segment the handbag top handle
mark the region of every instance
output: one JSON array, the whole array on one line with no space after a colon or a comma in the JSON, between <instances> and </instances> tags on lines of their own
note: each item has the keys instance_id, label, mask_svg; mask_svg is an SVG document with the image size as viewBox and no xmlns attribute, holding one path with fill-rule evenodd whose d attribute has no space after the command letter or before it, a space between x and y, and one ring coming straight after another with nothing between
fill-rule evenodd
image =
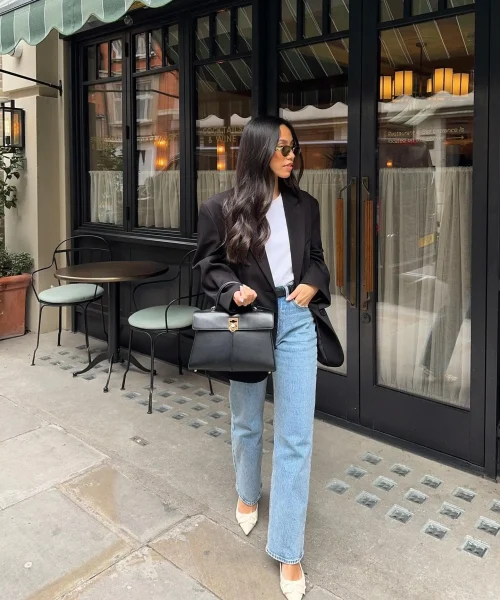
<instances>
[{"instance_id":1,"label":"handbag top handle","mask_svg":"<svg viewBox=\"0 0 500 600\"><path fill-rule=\"evenodd\" d=\"M219 289L217 295L214 307L213 306L212 310L216 310L219 305L222 292L227 288L233 285L241 285L240 282L232 281L231 281L224 283Z\"/></svg>"}]
</instances>

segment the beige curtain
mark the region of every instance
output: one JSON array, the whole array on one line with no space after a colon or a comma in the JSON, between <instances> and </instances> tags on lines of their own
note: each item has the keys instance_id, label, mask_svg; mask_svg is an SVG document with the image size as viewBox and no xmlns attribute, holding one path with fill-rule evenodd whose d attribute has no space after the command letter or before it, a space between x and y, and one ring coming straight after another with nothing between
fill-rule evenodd
<instances>
[{"instance_id":1,"label":"beige curtain","mask_svg":"<svg viewBox=\"0 0 500 600\"><path fill-rule=\"evenodd\" d=\"M123 225L123 173L118 171L90 171L90 192L91 222L96 223L107 223L119 225Z\"/></svg>"},{"instance_id":2,"label":"beige curtain","mask_svg":"<svg viewBox=\"0 0 500 600\"><path fill-rule=\"evenodd\" d=\"M197 200L198 210L204 202L214 195L232 188L234 185L235 171L215 171L198 171L197 178Z\"/></svg>"},{"instance_id":3,"label":"beige curtain","mask_svg":"<svg viewBox=\"0 0 500 600\"><path fill-rule=\"evenodd\" d=\"M175 170L155 173L145 179L144 185L139 187L138 208L138 223L140 227L150 227L174 229L179 229L180 223L180 172Z\"/></svg>"},{"instance_id":4,"label":"beige curtain","mask_svg":"<svg viewBox=\"0 0 500 600\"><path fill-rule=\"evenodd\" d=\"M379 243L379 283L377 313L377 337L378 381L383 385L465 407L470 407L470 268L471 244L472 167L427 169L384 169L380 170Z\"/></svg>"}]
</instances>

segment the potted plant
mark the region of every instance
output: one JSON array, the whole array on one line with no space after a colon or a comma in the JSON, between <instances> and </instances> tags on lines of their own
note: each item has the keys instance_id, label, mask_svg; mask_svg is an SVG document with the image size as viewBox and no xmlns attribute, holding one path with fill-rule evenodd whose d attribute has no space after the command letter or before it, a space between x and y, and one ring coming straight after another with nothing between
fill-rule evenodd
<instances>
[{"instance_id":1,"label":"potted plant","mask_svg":"<svg viewBox=\"0 0 500 600\"><path fill-rule=\"evenodd\" d=\"M4 250L0 250L0 340L25 335L26 291L31 279L31 271L33 267L33 258L27 253L10 253Z\"/></svg>"},{"instance_id":2,"label":"potted plant","mask_svg":"<svg viewBox=\"0 0 500 600\"><path fill-rule=\"evenodd\" d=\"M11 253L0 247L0 340L23 335L25 331L26 291L30 282L33 265L33 258L27 253ZM20 171L24 168L25 160L23 155L15 153L9 149L0 149L0 222L5 215L5 208L9 209L17 206L17 190L13 182L20 178Z\"/></svg>"},{"instance_id":3,"label":"potted plant","mask_svg":"<svg viewBox=\"0 0 500 600\"><path fill-rule=\"evenodd\" d=\"M13 208L17 206L17 187L13 185L14 180L18 180L25 165L25 158L22 154L16 153L7 148L0 148L0 217L4 217L5 213L5 208Z\"/></svg>"}]
</instances>

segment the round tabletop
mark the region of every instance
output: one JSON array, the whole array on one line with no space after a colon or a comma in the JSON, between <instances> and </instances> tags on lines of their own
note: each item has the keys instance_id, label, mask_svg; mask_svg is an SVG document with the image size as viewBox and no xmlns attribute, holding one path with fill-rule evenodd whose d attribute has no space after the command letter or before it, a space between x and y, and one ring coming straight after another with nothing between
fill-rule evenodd
<instances>
[{"instance_id":1,"label":"round tabletop","mask_svg":"<svg viewBox=\"0 0 500 600\"><path fill-rule=\"evenodd\" d=\"M149 278L165 274L169 270L168 266L162 263L151 261L107 261L103 262L98 262L81 264L58 269L55 273L55 277L61 280L66 281L96 283L117 283Z\"/></svg>"}]
</instances>

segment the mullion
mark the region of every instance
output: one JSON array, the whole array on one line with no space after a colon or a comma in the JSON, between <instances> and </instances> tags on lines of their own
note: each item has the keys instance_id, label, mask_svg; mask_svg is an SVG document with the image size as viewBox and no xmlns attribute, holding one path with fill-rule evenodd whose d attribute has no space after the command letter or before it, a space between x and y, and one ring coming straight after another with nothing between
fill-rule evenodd
<instances>
[{"instance_id":1,"label":"mullion","mask_svg":"<svg viewBox=\"0 0 500 600\"><path fill-rule=\"evenodd\" d=\"M307 40L301 39L283 44L278 44L278 50L285 50L299 48L304 47L318 43L325 42L334 41L345 38L349 36L349 30L345 30L339 32L331 33L327 35L319 36L312 38L307 38Z\"/></svg>"},{"instance_id":2,"label":"mullion","mask_svg":"<svg viewBox=\"0 0 500 600\"><path fill-rule=\"evenodd\" d=\"M111 83L119 81L122 79L122 76L115 76L113 77L100 79L92 80L87 80L82 82L83 85L95 86L95 85Z\"/></svg>"},{"instance_id":3,"label":"mullion","mask_svg":"<svg viewBox=\"0 0 500 600\"><path fill-rule=\"evenodd\" d=\"M447 6L447 0L438 0L438 11L442 11L446 10Z\"/></svg>"},{"instance_id":4,"label":"mullion","mask_svg":"<svg viewBox=\"0 0 500 600\"><path fill-rule=\"evenodd\" d=\"M418 25L422 23L428 22L445 18L455 17L476 12L475 11L475 5L465 5L449 9L436 11L431 13L427 13L419 15L411 16L411 18L404 18L378 23L378 30L396 29L405 26Z\"/></svg>"},{"instance_id":5,"label":"mullion","mask_svg":"<svg viewBox=\"0 0 500 600\"><path fill-rule=\"evenodd\" d=\"M145 33L145 42L146 64L146 71L150 71L151 70L150 65L150 59L151 51L150 44L151 46L152 32L148 29Z\"/></svg>"},{"instance_id":6,"label":"mullion","mask_svg":"<svg viewBox=\"0 0 500 600\"><path fill-rule=\"evenodd\" d=\"M238 8L232 7L230 10L230 54L237 54L237 24Z\"/></svg>"},{"instance_id":7,"label":"mullion","mask_svg":"<svg viewBox=\"0 0 500 600\"><path fill-rule=\"evenodd\" d=\"M167 59L166 55L167 45L167 37L169 34L169 27L163 26L165 27L160 27L162 40L161 39L162 59L162 65L163 67L167 66Z\"/></svg>"},{"instance_id":8,"label":"mullion","mask_svg":"<svg viewBox=\"0 0 500 600\"><path fill-rule=\"evenodd\" d=\"M193 61L193 65L197 67L206 65L219 63L226 62L239 59L251 59L252 55L252 52L247 52L243 54L234 54L217 57L213 57L208 59L198 60Z\"/></svg>"},{"instance_id":9,"label":"mullion","mask_svg":"<svg viewBox=\"0 0 500 600\"><path fill-rule=\"evenodd\" d=\"M208 43L209 53L209 57L212 58L216 56L216 14L212 12L209 16L209 39Z\"/></svg>"},{"instance_id":10,"label":"mullion","mask_svg":"<svg viewBox=\"0 0 500 600\"><path fill-rule=\"evenodd\" d=\"M323 0L322 5L322 35L328 35L331 31L330 7L330 0Z\"/></svg>"},{"instance_id":11,"label":"mullion","mask_svg":"<svg viewBox=\"0 0 500 600\"><path fill-rule=\"evenodd\" d=\"M134 190L137 174L135 167L136 137L136 107L135 82L132 76L135 70L136 52L135 41L137 37L129 34L122 39L123 47L127 46L134 51L125 53L125 61L122 67L122 75L123 79L122 92L123 127L122 131L124 151L124 165L123 182L124 186L123 203L123 228L127 231L131 231L137 220L136 186ZM146 38L146 47L148 40Z\"/></svg>"},{"instance_id":12,"label":"mullion","mask_svg":"<svg viewBox=\"0 0 500 600\"><path fill-rule=\"evenodd\" d=\"M195 82L195 70L193 66L193 59L195 55L195 45L197 20L188 16L179 20L179 95L181 96L179 105L180 165L180 233L182 237L192 237L195 230L196 216L197 178L196 169L196 135Z\"/></svg>"},{"instance_id":13,"label":"mullion","mask_svg":"<svg viewBox=\"0 0 500 600\"><path fill-rule=\"evenodd\" d=\"M151 71L141 71L133 73L132 77L137 78L159 74L179 70L179 65L178 64L174 65L171 65L160 68L149 70Z\"/></svg>"},{"instance_id":14,"label":"mullion","mask_svg":"<svg viewBox=\"0 0 500 600\"><path fill-rule=\"evenodd\" d=\"M412 0L404 0L403 17L404 18L410 18L412 15Z\"/></svg>"},{"instance_id":15,"label":"mullion","mask_svg":"<svg viewBox=\"0 0 500 600\"><path fill-rule=\"evenodd\" d=\"M296 40L303 40L305 37L305 0L297 0L297 25Z\"/></svg>"}]
</instances>

